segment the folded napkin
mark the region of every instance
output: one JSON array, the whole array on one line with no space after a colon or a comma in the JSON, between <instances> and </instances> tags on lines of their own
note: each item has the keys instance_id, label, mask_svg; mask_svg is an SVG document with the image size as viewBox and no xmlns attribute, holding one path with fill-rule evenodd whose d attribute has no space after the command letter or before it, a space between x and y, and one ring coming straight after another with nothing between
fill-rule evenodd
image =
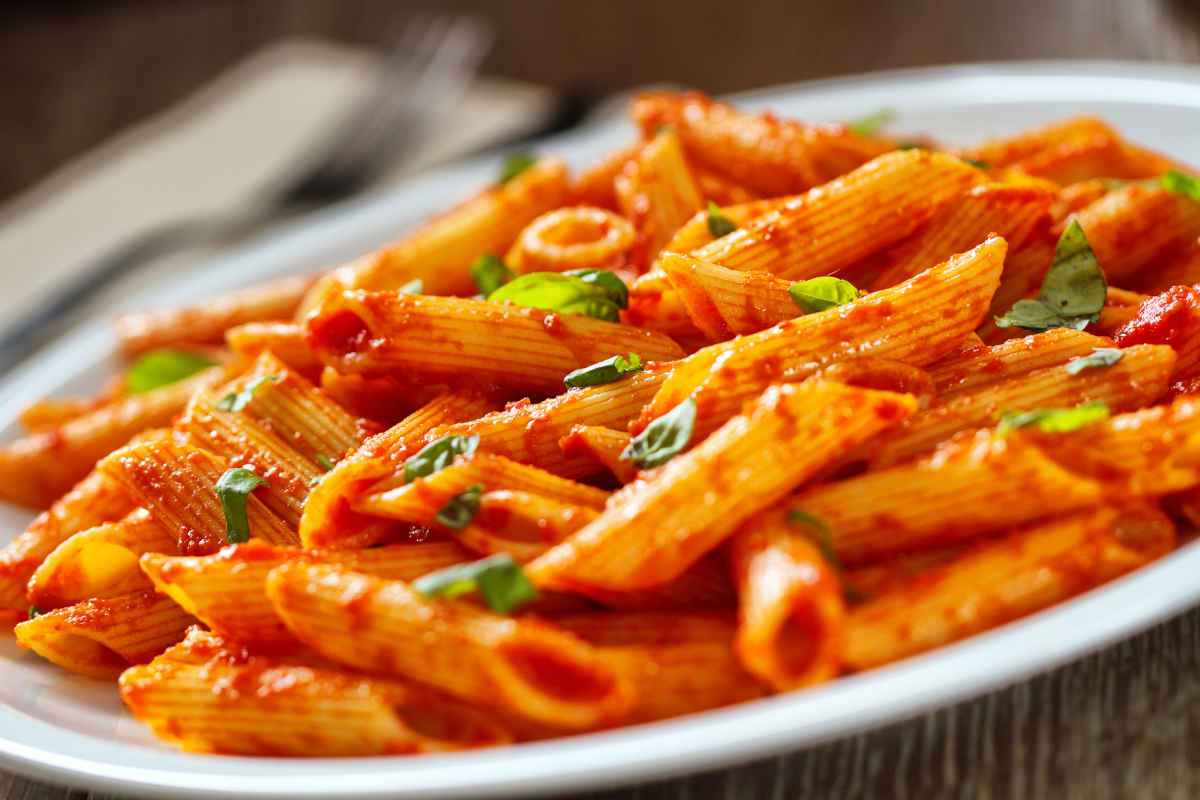
<instances>
[{"instance_id":1,"label":"folded napkin","mask_svg":"<svg viewBox=\"0 0 1200 800\"><path fill-rule=\"evenodd\" d=\"M98 254L155 225L233 208L270 184L286 176L359 99L371 89L379 55L325 42L298 40L271 45L230 69L196 94L64 166L40 184L0 208L0 335L12 324L15 310L30 309ZM547 90L506 80L480 77L456 107L446 110L436 136L401 154L402 161L385 171L373 192L417 170L538 128L552 110L553 98ZM196 267L197 252L155 263L153 281ZM110 296L116 287L109 286L96 297Z\"/></svg>"}]
</instances>

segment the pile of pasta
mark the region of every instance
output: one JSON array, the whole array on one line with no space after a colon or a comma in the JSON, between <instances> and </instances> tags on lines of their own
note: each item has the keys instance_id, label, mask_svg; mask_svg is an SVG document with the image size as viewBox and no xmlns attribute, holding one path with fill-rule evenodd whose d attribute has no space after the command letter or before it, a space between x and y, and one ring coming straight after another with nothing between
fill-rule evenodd
<instances>
[{"instance_id":1,"label":"pile of pasta","mask_svg":"<svg viewBox=\"0 0 1200 800\"><path fill-rule=\"evenodd\" d=\"M320 275L281 279L189 307L124 316L117 327L130 369L97 398L46 398L23 413L28 436L0 447L0 497L44 511L0 553L0 603L20 645L74 674L116 682L128 710L162 739L191 751L300 757L425 753L533 740L675 717L818 684L943 646L1066 600L1168 554L1200 519L1200 201L1200 184L1187 167L1128 141L1099 119L1078 118L964 149L883 135L879 119L826 126L743 112L700 95L653 93L633 102L636 142L574 176L554 157L513 156L493 184L401 240Z\"/></svg>"}]
</instances>

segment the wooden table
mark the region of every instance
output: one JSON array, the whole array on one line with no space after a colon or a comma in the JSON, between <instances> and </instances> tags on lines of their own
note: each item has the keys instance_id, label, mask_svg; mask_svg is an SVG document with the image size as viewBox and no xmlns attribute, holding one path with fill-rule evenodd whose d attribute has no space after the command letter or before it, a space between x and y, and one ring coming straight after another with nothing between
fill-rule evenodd
<instances>
[{"instance_id":1,"label":"wooden table","mask_svg":"<svg viewBox=\"0 0 1200 800\"><path fill-rule=\"evenodd\" d=\"M694 0L585 2L453 0L445 5L484 10L497 21L501 41L488 66L491 71L549 84L607 89L666 79L720 92L831 74L958 61L1061 57L1200 61L1200 0L1012 0L801 3L787 0L700 3ZM923 717L793 755L690 778L594 795L594 800L669 800L855 798L1011 798L1015 799L1200 798L1200 611L1193 611L1108 650L1024 683ZM11 192L129 121L171 102L232 60L277 35L313 34L358 41L377 41L397 6L384 0L252 0L213 2L41 3L32 11L0 10L0 74L11 109L1 121L0 195ZM27 800L99 797L0 774L0 797Z\"/></svg>"}]
</instances>

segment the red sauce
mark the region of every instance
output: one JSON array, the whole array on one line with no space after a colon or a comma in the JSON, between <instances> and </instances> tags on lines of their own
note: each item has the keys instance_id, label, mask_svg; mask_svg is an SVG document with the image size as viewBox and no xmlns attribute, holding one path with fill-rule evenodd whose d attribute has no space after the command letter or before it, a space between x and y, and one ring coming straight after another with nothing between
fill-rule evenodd
<instances>
[{"instance_id":1,"label":"red sauce","mask_svg":"<svg viewBox=\"0 0 1200 800\"><path fill-rule=\"evenodd\" d=\"M209 532L199 531L189 527L182 527L178 534L178 546L180 555L191 556L210 555L217 552L226 544L226 540Z\"/></svg>"},{"instance_id":2,"label":"red sauce","mask_svg":"<svg viewBox=\"0 0 1200 800\"><path fill-rule=\"evenodd\" d=\"M530 644L513 643L502 647L502 656L520 677L537 689L559 700L583 702L601 700L612 692L613 684L610 675L604 670L579 663L569 656L549 647Z\"/></svg>"},{"instance_id":3,"label":"red sauce","mask_svg":"<svg viewBox=\"0 0 1200 800\"><path fill-rule=\"evenodd\" d=\"M307 336L309 345L315 349L343 354L361 350L370 338L370 332L365 322L356 314L348 310L338 310L329 315L317 316L308 323Z\"/></svg>"},{"instance_id":4,"label":"red sauce","mask_svg":"<svg viewBox=\"0 0 1200 800\"><path fill-rule=\"evenodd\" d=\"M562 337L570 334L559 314L551 313L544 316L542 322L544 330L550 335L556 337Z\"/></svg>"},{"instance_id":5,"label":"red sauce","mask_svg":"<svg viewBox=\"0 0 1200 800\"><path fill-rule=\"evenodd\" d=\"M1119 329L1113 337L1115 343L1122 348L1138 344L1166 344L1174 346L1193 331L1200 323L1200 291L1191 286L1175 286L1143 302L1139 308L1135 317Z\"/></svg>"}]
</instances>

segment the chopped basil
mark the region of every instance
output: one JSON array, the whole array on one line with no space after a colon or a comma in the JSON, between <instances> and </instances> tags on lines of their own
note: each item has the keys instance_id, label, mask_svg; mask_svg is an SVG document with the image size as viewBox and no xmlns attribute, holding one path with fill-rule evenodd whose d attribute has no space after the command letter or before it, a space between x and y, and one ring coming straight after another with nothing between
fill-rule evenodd
<instances>
[{"instance_id":1,"label":"chopped basil","mask_svg":"<svg viewBox=\"0 0 1200 800\"><path fill-rule=\"evenodd\" d=\"M480 294L486 297L514 279L515 275L499 257L489 253L479 257L470 267L470 273Z\"/></svg>"},{"instance_id":2,"label":"chopped basil","mask_svg":"<svg viewBox=\"0 0 1200 800\"><path fill-rule=\"evenodd\" d=\"M418 478L430 476L449 465L460 455L469 455L475 452L480 440L478 436L449 435L430 443L405 461L403 473L405 484Z\"/></svg>"},{"instance_id":3,"label":"chopped basil","mask_svg":"<svg viewBox=\"0 0 1200 800\"><path fill-rule=\"evenodd\" d=\"M961 159L966 163L980 170L986 170L990 168L990 164L986 161L968 158Z\"/></svg>"},{"instance_id":4,"label":"chopped basil","mask_svg":"<svg viewBox=\"0 0 1200 800\"><path fill-rule=\"evenodd\" d=\"M881 128L893 121L897 115L893 109L884 108L873 113L847 123L848 130L860 136L875 136Z\"/></svg>"},{"instance_id":5,"label":"chopped basil","mask_svg":"<svg viewBox=\"0 0 1200 800\"><path fill-rule=\"evenodd\" d=\"M31 605L28 610L27 619L34 619L40 616L44 613L35 605Z\"/></svg>"},{"instance_id":6,"label":"chopped basil","mask_svg":"<svg viewBox=\"0 0 1200 800\"><path fill-rule=\"evenodd\" d=\"M1200 203L1200 179L1176 170L1171 170L1164 174L1160 180L1161 186L1171 192L1185 196Z\"/></svg>"},{"instance_id":7,"label":"chopped basil","mask_svg":"<svg viewBox=\"0 0 1200 800\"><path fill-rule=\"evenodd\" d=\"M128 369L125 376L125 383L127 391L134 394L145 392L175 383L203 370L215 365L214 361L191 352L169 349L159 349L147 353L136 360Z\"/></svg>"},{"instance_id":8,"label":"chopped basil","mask_svg":"<svg viewBox=\"0 0 1200 800\"><path fill-rule=\"evenodd\" d=\"M314 458L316 462L323 470L327 472L333 469L335 465L334 461L327 455L323 453L317 453Z\"/></svg>"},{"instance_id":9,"label":"chopped basil","mask_svg":"<svg viewBox=\"0 0 1200 800\"><path fill-rule=\"evenodd\" d=\"M277 375L267 375L258 377L251 381L239 392L231 392L222 397L217 404L217 408L223 411L234 412L242 412L251 401L258 390L265 384L282 381L281 377Z\"/></svg>"},{"instance_id":10,"label":"chopped basil","mask_svg":"<svg viewBox=\"0 0 1200 800\"><path fill-rule=\"evenodd\" d=\"M731 220L723 214L719 206L714 201L709 201L707 209L707 226L711 235L717 238L722 237L737 230L737 225Z\"/></svg>"},{"instance_id":11,"label":"chopped basil","mask_svg":"<svg viewBox=\"0 0 1200 800\"><path fill-rule=\"evenodd\" d=\"M1091 354L1074 359L1066 364L1065 369L1068 374L1075 375L1087 369L1112 366L1119 362L1123 358L1124 352L1118 348L1094 348Z\"/></svg>"},{"instance_id":12,"label":"chopped basil","mask_svg":"<svg viewBox=\"0 0 1200 800\"><path fill-rule=\"evenodd\" d=\"M610 271L589 269L569 271L564 273L540 272L524 274L489 294L488 300L498 302L510 302L516 305L590 317L614 322L619 320L619 311L628 306L628 290L624 283Z\"/></svg>"},{"instance_id":13,"label":"chopped basil","mask_svg":"<svg viewBox=\"0 0 1200 800\"><path fill-rule=\"evenodd\" d=\"M474 484L452 498L437 514L435 518L438 523L453 530L461 530L471 522L479 511L481 499L484 487L480 484Z\"/></svg>"},{"instance_id":14,"label":"chopped basil","mask_svg":"<svg viewBox=\"0 0 1200 800\"><path fill-rule=\"evenodd\" d=\"M1101 402L1092 402L1071 408L1049 409L1038 409L1021 412L1005 412L998 427L999 432L1006 433L1017 428L1034 427L1046 433L1063 433L1073 431L1108 418L1110 413L1107 405Z\"/></svg>"},{"instance_id":15,"label":"chopped basil","mask_svg":"<svg viewBox=\"0 0 1200 800\"><path fill-rule=\"evenodd\" d=\"M539 159L534 155L529 153L513 153L506 158L502 165L498 181L500 184L504 184L511 180L535 165Z\"/></svg>"},{"instance_id":16,"label":"chopped basil","mask_svg":"<svg viewBox=\"0 0 1200 800\"><path fill-rule=\"evenodd\" d=\"M537 590L525 575L520 565L508 554L499 554L478 561L453 566L419 577L412 585L415 590L427 596L453 598L478 590L487 606L498 613L507 613L537 597Z\"/></svg>"},{"instance_id":17,"label":"chopped basil","mask_svg":"<svg viewBox=\"0 0 1200 800\"><path fill-rule=\"evenodd\" d=\"M679 453L688 445L693 433L697 408L696 399L689 397L678 405L649 424L638 436L634 437L620 455L620 459L631 461L642 470L663 464Z\"/></svg>"},{"instance_id":18,"label":"chopped basil","mask_svg":"<svg viewBox=\"0 0 1200 800\"><path fill-rule=\"evenodd\" d=\"M1098 319L1107 297L1107 281L1079 223L1073 220L1059 239L1052 264L1045 278L1037 299L1021 299L1004 316L996 318L996 325L1001 328L1018 327L1038 331L1059 327L1081 330Z\"/></svg>"},{"instance_id":19,"label":"chopped basil","mask_svg":"<svg viewBox=\"0 0 1200 800\"><path fill-rule=\"evenodd\" d=\"M420 278L416 278L399 287L398 292L404 294L421 294L423 291L423 280Z\"/></svg>"},{"instance_id":20,"label":"chopped basil","mask_svg":"<svg viewBox=\"0 0 1200 800\"><path fill-rule=\"evenodd\" d=\"M564 385L569 388L578 388L611 383L641 370L643 365L639 355L630 352L627 356L617 355L610 358L570 372L564 377Z\"/></svg>"},{"instance_id":21,"label":"chopped basil","mask_svg":"<svg viewBox=\"0 0 1200 800\"><path fill-rule=\"evenodd\" d=\"M794 509L789 511L787 519L789 524L806 526L812 530L811 538L821 552L823 558L837 570L841 570L841 563L832 544L832 535L828 523L822 518L800 509Z\"/></svg>"},{"instance_id":22,"label":"chopped basil","mask_svg":"<svg viewBox=\"0 0 1200 800\"><path fill-rule=\"evenodd\" d=\"M789 289L789 293L798 307L808 313L818 312L837 307L858 299L862 295L853 284L846 280L830 276L823 276L793 283Z\"/></svg>"},{"instance_id":23,"label":"chopped basil","mask_svg":"<svg viewBox=\"0 0 1200 800\"><path fill-rule=\"evenodd\" d=\"M226 471L217 482L215 489L221 503L227 527L226 539L229 544L248 542L250 535L247 513L247 498L258 487L266 485L266 481L248 468L234 468Z\"/></svg>"}]
</instances>

